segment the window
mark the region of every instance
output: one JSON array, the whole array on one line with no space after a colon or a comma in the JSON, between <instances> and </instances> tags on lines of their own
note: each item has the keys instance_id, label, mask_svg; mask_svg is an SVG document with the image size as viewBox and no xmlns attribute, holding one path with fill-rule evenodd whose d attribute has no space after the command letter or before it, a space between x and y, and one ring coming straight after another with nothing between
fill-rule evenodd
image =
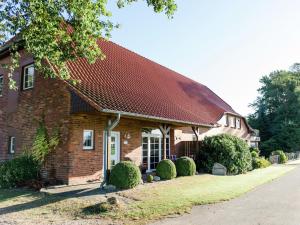
<instances>
[{"instance_id":1,"label":"window","mask_svg":"<svg viewBox=\"0 0 300 225\"><path fill-rule=\"evenodd\" d=\"M34 87L34 66L32 63L31 65L24 67L23 74L23 90L25 90L30 89Z\"/></svg>"},{"instance_id":2,"label":"window","mask_svg":"<svg viewBox=\"0 0 300 225\"><path fill-rule=\"evenodd\" d=\"M4 79L3 75L0 75L0 96L4 95L3 94L3 87Z\"/></svg>"},{"instance_id":3,"label":"window","mask_svg":"<svg viewBox=\"0 0 300 225\"><path fill-rule=\"evenodd\" d=\"M236 126L235 121L235 117L230 116L229 119L229 125L231 128L235 128L235 124Z\"/></svg>"},{"instance_id":4,"label":"window","mask_svg":"<svg viewBox=\"0 0 300 225\"><path fill-rule=\"evenodd\" d=\"M143 171L154 171L158 163L162 160L163 156L163 136L160 130L158 129L147 128L143 128L142 131L142 145L143 153L142 151L143 167ZM166 150L167 158L170 158L170 133L168 133L166 137Z\"/></svg>"},{"instance_id":5,"label":"window","mask_svg":"<svg viewBox=\"0 0 300 225\"><path fill-rule=\"evenodd\" d=\"M241 119L240 118L236 118L236 128L241 129Z\"/></svg>"},{"instance_id":6,"label":"window","mask_svg":"<svg viewBox=\"0 0 300 225\"><path fill-rule=\"evenodd\" d=\"M83 135L83 149L88 150L92 150L94 147L94 131L92 130L84 130Z\"/></svg>"},{"instance_id":7,"label":"window","mask_svg":"<svg viewBox=\"0 0 300 225\"><path fill-rule=\"evenodd\" d=\"M15 149L16 143L15 144L16 140L15 137L10 137L9 140L9 152L10 154L14 154L15 153Z\"/></svg>"}]
</instances>

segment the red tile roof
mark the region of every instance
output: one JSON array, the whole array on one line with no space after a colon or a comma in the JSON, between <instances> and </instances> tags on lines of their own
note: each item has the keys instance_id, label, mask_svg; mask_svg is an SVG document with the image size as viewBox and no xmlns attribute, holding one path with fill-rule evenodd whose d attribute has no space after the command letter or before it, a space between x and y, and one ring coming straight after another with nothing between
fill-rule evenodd
<instances>
[{"instance_id":1,"label":"red tile roof","mask_svg":"<svg viewBox=\"0 0 300 225\"><path fill-rule=\"evenodd\" d=\"M78 92L104 112L119 112L130 115L145 117L156 118L161 120L182 122L187 124L204 125L210 125L215 124L225 112L236 114L236 112L224 101L207 87L169 69L111 42L100 41L99 44L106 56L105 60L97 60L94 64L90 65L85 59L80 59L75 62L68 63L72 78L79 79L81 82L74 87Z\"/></svg>"}]
</instances>

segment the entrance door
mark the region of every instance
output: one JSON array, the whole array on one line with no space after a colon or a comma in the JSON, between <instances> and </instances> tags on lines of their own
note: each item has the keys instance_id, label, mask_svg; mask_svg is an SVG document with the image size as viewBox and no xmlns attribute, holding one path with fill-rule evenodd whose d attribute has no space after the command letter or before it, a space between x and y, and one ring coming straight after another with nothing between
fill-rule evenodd
<instances>
[{"instance_id":1,"label":"entrance door","mask_svg":"<svg viewBox=\"0 0 300 225\"><path fill-rule=\"evenodd\" d=\"M118 132L111 132L111 165L112 167L117 164L120 160L120 133Z\"/></svg>"}]
</instances>

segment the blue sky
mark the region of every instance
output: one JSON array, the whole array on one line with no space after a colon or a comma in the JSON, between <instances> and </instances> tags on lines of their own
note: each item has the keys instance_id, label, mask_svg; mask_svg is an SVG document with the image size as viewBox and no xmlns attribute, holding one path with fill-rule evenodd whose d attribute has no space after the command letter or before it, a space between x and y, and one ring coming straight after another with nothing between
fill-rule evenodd
<instances>
[{"instance_id":1,"label":"blue sky","mask_svg":"<svg viewBox=\"0 0 300 225\"><path fill-rule=\"evenodd\" d=\"M115 0L110 0L109 7L113 14L113 21L121 23L121 28L114 31L112 40L121 45L199 82L206 85L220 96L238 112L246 116L252 110L247 106L255 100L259 86L259 79L270 72L279 69L287 69L295 62L300 62L300 0L254 0L250 1L242 0L177 0L178 10L171 21L163 14L156 14L142 1L118 10L115 6Z\"/></svg>"}]
</instances>

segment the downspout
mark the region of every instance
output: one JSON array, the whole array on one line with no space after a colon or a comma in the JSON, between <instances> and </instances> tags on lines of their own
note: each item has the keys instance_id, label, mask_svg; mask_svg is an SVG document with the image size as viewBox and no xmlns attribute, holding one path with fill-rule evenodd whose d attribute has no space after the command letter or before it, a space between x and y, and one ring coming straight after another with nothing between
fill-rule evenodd
<instances>
[{"instance_id":1,"label":"downspout","mask_svg":"<svg viewBox=\"0 0 300 225\"><path fill-rule=\"evenodd\" d=\"M121 114L119 113L118 112L117 117L113 122L110 120L108 120L108 123L106 129L105 127L104 150L104 165L103 169L104 173L104 179L101 185L102 188L106 182L107 184L108 182L108 176L110 172L110 167L111 161L110 163L111 145L111 133L114 128L118 125L121 117Z\"/></svg>"}]
</instances>

